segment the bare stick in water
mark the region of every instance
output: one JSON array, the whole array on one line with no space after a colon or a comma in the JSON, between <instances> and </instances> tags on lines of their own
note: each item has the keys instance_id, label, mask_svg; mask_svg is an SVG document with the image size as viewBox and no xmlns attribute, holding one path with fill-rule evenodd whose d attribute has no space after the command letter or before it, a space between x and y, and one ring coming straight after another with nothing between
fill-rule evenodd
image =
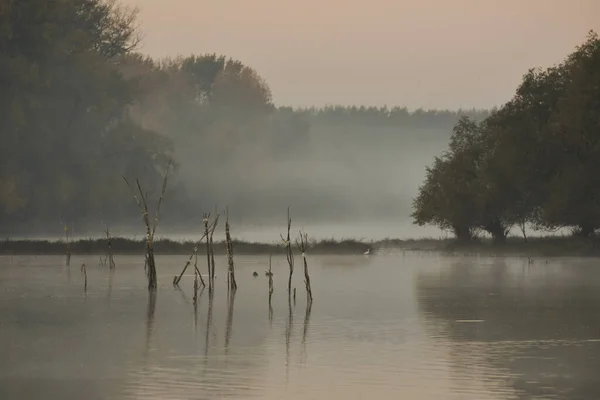
<instances>
[{"instance_id":1,"label":"bare stick in water","mask_svg":"<svg viewBox=\"0 0 600 400\"><path fill-rule=\"evenodd\" d=\"M273 286L272 269L271 270L272 264L272 256L270 253L269 258L269 268L268 273L269 293L269 298L268 296L269 304L269 320L272 320L273 313L272 304L272 295L274 290Z\"/></svg>"},{"instance_id":2,"label":"bare stick in water","mask_svg":"<svg viewBox=\"0 0 600 400\"><path fill-rule=\"evenodd\" d=\"M66 266L70 266L71 253L70 250L70 244L69 229L68 225L64 222L62 222L63 227L65 232L66 248Z\"/></svg>"},{"instance_id":3,"label":"bare stick in water","mask_svg":"<svg viewBox=\"0 0 600 400\"><path fill-rule=\"evenodd\" d=\"M193 250L185 264L183 269L179 276L175 276L173 282L174 285L178 285L189 265L191 265L192 260L195 256L195 261L194 266L199 276L202 286L206 286L205 285L204 281L197 267L197 255L200 244L201 245L202 241L206 236L206 232L194 246Z\"/></svg>"},{"instance_id":4,"label":"bare stick in water","mask_svg":"<svg viewBox=\"0 0 600 400\"><path fill-rule=\"evenodd\" d=\"M138 179L136 179L137 194L130 184L127 178L123 176L124 180L131 192L141 212L143 221L146 228L146 242L145 265L148 281L148 286L149 290L155 290L157 287L157 279L156 266L154 256L154 244L153 242L156 230L160 217L160 212L167 186L169 172L171 168L171 160L169 163L164 178L160 197L158 203L154 219L151 224L149 213L147 195L143 190Z\"/></svg>"},{"instance_id":5,"label":"bare stick in water","mask_svg":"<svg viewBox=\"0 0 600 400\"><path fill-rule=\"evenodd\" d=\"M205 282L198 268L197 264L198 260L197 248L196 246L195 254L195 258L194 265L195 271L201 282L202 288L204 291L205 285L206 287Z\"/></svg>"},{"instance_id":6,"label":"bare stick in water","mask_svg":"<svg viewBox=\"0 0 600 400\"><path fill-rule=\"evenodd\" d=\"M290 236L291 225L292 221L290 215L290 210L288 206L287 229L287 237L285 238L281 235L280 235L283 242L285 246L286 252L286 256L289 267L288 292L288 297L292 296L291 295L291 288L292 278L294 270L294 257L292 249L291 241Z\"/></svg>"},{"instance_id":7,"label":"bare stick in water","mask_svg":"<svg viewBox=\"0 0 600 400\"><path fill-rule=\"evenodd\" d=\"M226 238L226 250L228 262L228 278L229 288L233 291L237 290L237 285L235 277L235 269L233 255L233 245L230 233L230 228L228 216L228 207L226 210L225 234Z\"/></svg>"},{"instance_id":8,"label":"bare stick in water","mask_svg":"<svg viewBox=\"0 0 600 400\"><path fill-rule=\"evenodd\" d=\"M111 238L108 226L106 226L105 229L105 233L107 241L107 253L106 260L104 264L108 263L111 270L112 270L116 267L114 260L112 249L112 238Z\"/></svg>"},{"instance_id":9,"label":"bare stick in water","mask_svg":"<svg viewBox=\"0 0 600 400\"><path fill-rule=\"evenodd\" d=\"M308 298L311 303L313 301L309 272L307 262L306 254L308 247L308 238L307 234L300 231L299 233L300 241L296 240L297 246L302 255L303 261L305 282L305 286Z\"/></svg>"},{"instance_id":10,"label":"bare stick in water","mask_svg":"<svg viewBox=\"0 0 600 400\"><path fill-rule=\"evenodd\" d=\"M216 228L218 224L219 216L219 214L217 214L212 226L210 233L209 239L210 247L209 245L210 251L210 255L211 273L210 278L212 282L214 288L215 268L214 249L213 240L213 236Z\"/></svg>"},{"instance_id":11,"label":"bare stick in water","mask_svg":"<svg viewBox=\"0 0 600 400\"><path fill-rule=\"evenodd\" d=\"M81 271L84 276L84 290L87 294L87 272L85 263L82 263L81 267Z\"/></svg>"},{"instance_id":12,"label":"bare stick in water","mask_svg":"<svg viewBox=\"0 0 600 400\"><path fill-rule=\"evenodd\" d=\"M211 272L211 263L210 252L211 254L210 245L210 232L209 227L210 213L203 214L203 219L205 230L204 235L206 239L206 249L207 265L209 285L209 293L212 293L213 287L213 282L211 278L212 277Z\"/></svg>"},{"instance_id":13,"label":"bare stick in water","mask_svg":"<svg viewBox=\"0 0 600 400\"><path fill-rule=\"evenodd\" d=\"M198 290L199 288L199 284L198 275L197 271L194 271L194 282L193 291L194 295L193 296L193 300L194 306L196 306Z\"/></svg>"}]
</instances>

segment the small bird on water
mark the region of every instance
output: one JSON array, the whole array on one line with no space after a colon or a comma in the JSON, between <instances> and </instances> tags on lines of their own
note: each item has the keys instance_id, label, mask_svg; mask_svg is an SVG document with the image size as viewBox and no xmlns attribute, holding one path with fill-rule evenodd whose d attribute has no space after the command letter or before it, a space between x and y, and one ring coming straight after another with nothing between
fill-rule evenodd
<instances>
[{"instance_id":1,"label":"small bird on water","mask_svg":"<svg viewBox=\"0 0 600 400\"><path fill-rule=\"evenodd\" d=\"M254 278L255 277L259 276L258 275L258 274L255 270L253 273Z\"/></svg>"}]
</instances>

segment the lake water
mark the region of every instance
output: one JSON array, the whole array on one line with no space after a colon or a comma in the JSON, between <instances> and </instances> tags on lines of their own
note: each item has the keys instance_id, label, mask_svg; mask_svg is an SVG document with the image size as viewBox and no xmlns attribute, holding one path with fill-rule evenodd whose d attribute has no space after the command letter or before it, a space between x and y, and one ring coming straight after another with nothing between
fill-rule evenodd
<instances>
[{"instance_id":1,"label":"lake water","mask_svg":"<svg viewBox=\"0 0 600 400\"><path fill-rule=\"evenodd\" d=\"M177 291L170 282L183 265L185 257L157 257L160 286L154 298L147 293L142 258L116 256L117 268L112 278L106 268L99 265L97 257L73 257L70 269L64 266L64 257L0 257L0 399L395 399L573 399L592 400L600 397L600 261L596 259L539 259L530 265L521 258L447 257L440 254L402 253L396 254L309 257L314 297L312 307L307 310L299 258L295 274L296 302L287 307L287 266L283 258L273 258L275 291L269 313L266 257L237 257L238 294L229 302L223 276L217 276L213 300L205 290L194 307L191 274L184 277ZM86 292L79 265L87 264L88 286ZM225 267L224 259L217 258L217 274Z\"/></svg>"}]
</instances>

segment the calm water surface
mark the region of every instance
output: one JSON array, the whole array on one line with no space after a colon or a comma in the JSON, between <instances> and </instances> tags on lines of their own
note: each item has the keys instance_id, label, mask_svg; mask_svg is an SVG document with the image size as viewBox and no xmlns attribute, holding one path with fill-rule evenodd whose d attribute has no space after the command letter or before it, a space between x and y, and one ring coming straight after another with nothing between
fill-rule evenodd
<instances>
[{"instance_id":1,"label":"calm water surface","mask_svg":"<svg viewBox=\"0 0 600 400\"><path fill-rule=\"evenodd\" d=\"M600 399L600 261L596 259L537 260L531 265L519 258L450 257L416 253L363 256L309 257L314 295L313 307L307 308L299 265L296 278L297 300L288 307L286 289L287 267L283 258L273 259L275 287L271 312L267 301L266 257L237 257L238 292L229 301L224 280L218 275L213 299L204 291L194 306L191 275L185 276L178 291L171 286L172 278L182 267L185 257L157 257L160 287L155 297L148 295L141 257L116 257L117 269L113 276L93 258L73 257L71 268L65 267L63 257L2 257L0 266L0 399L345 399L586 399ZM87 264L88 285L86 293L79 265ZM217 259L219 272L225 265L224 259Z\"/></svg>"}]
</instances>

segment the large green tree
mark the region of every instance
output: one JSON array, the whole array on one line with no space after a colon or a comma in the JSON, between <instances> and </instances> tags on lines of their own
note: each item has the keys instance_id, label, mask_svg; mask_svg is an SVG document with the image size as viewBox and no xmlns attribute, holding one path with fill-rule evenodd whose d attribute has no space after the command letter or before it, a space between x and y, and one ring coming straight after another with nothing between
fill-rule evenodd
<instances>
[{"instance_id":1,"label":"large green tree","mask_svg":"<svg viewBox=\"0 0 600 400\"><path fill-rule=\"evenodd\" d=\"M523 78L512 99L478 125L464 120L455 127L448 150L442 161L436 159L415 201L413 216L417 224L432 224L443 227L456 225L456 216L471 216L464 222L488 232L498 241L502 241L511 226L518 225L525 236L525 225L530 224L537 228L550 229L569 227L582 236L588 236L600 227L600 190L597 183L600 178L600 102L600 41L595 33L590 33L589 38L560 64L546 69L530 70ZM460 192L452 197L447 196L450 190Z\"/></svg>"},{"instance_id":2,"label":"large green tree","mask_svg":"<svg viewBox=\"0 0 600 400\"><path fill-rule=\"evenodd\" d=\"M123 208L118 182L121 174L133 174L152 182L160 171L161 163L170 149L170 144L131 122L128 113L128 105L134 101L136 89L132 82L127 81L119 69L119 59L133 49L138 42L135 21L135 11L124 8L113 1L95 0L34 0L12 1L3 0L0 9L0 81L4 90L0 94L0 103L6 112L0 127L1 152L0 179L0 210L2 221L15 223L56 221L60 219L75 220L110 210L116 217Z\"/></svg>"}]
</instances>

